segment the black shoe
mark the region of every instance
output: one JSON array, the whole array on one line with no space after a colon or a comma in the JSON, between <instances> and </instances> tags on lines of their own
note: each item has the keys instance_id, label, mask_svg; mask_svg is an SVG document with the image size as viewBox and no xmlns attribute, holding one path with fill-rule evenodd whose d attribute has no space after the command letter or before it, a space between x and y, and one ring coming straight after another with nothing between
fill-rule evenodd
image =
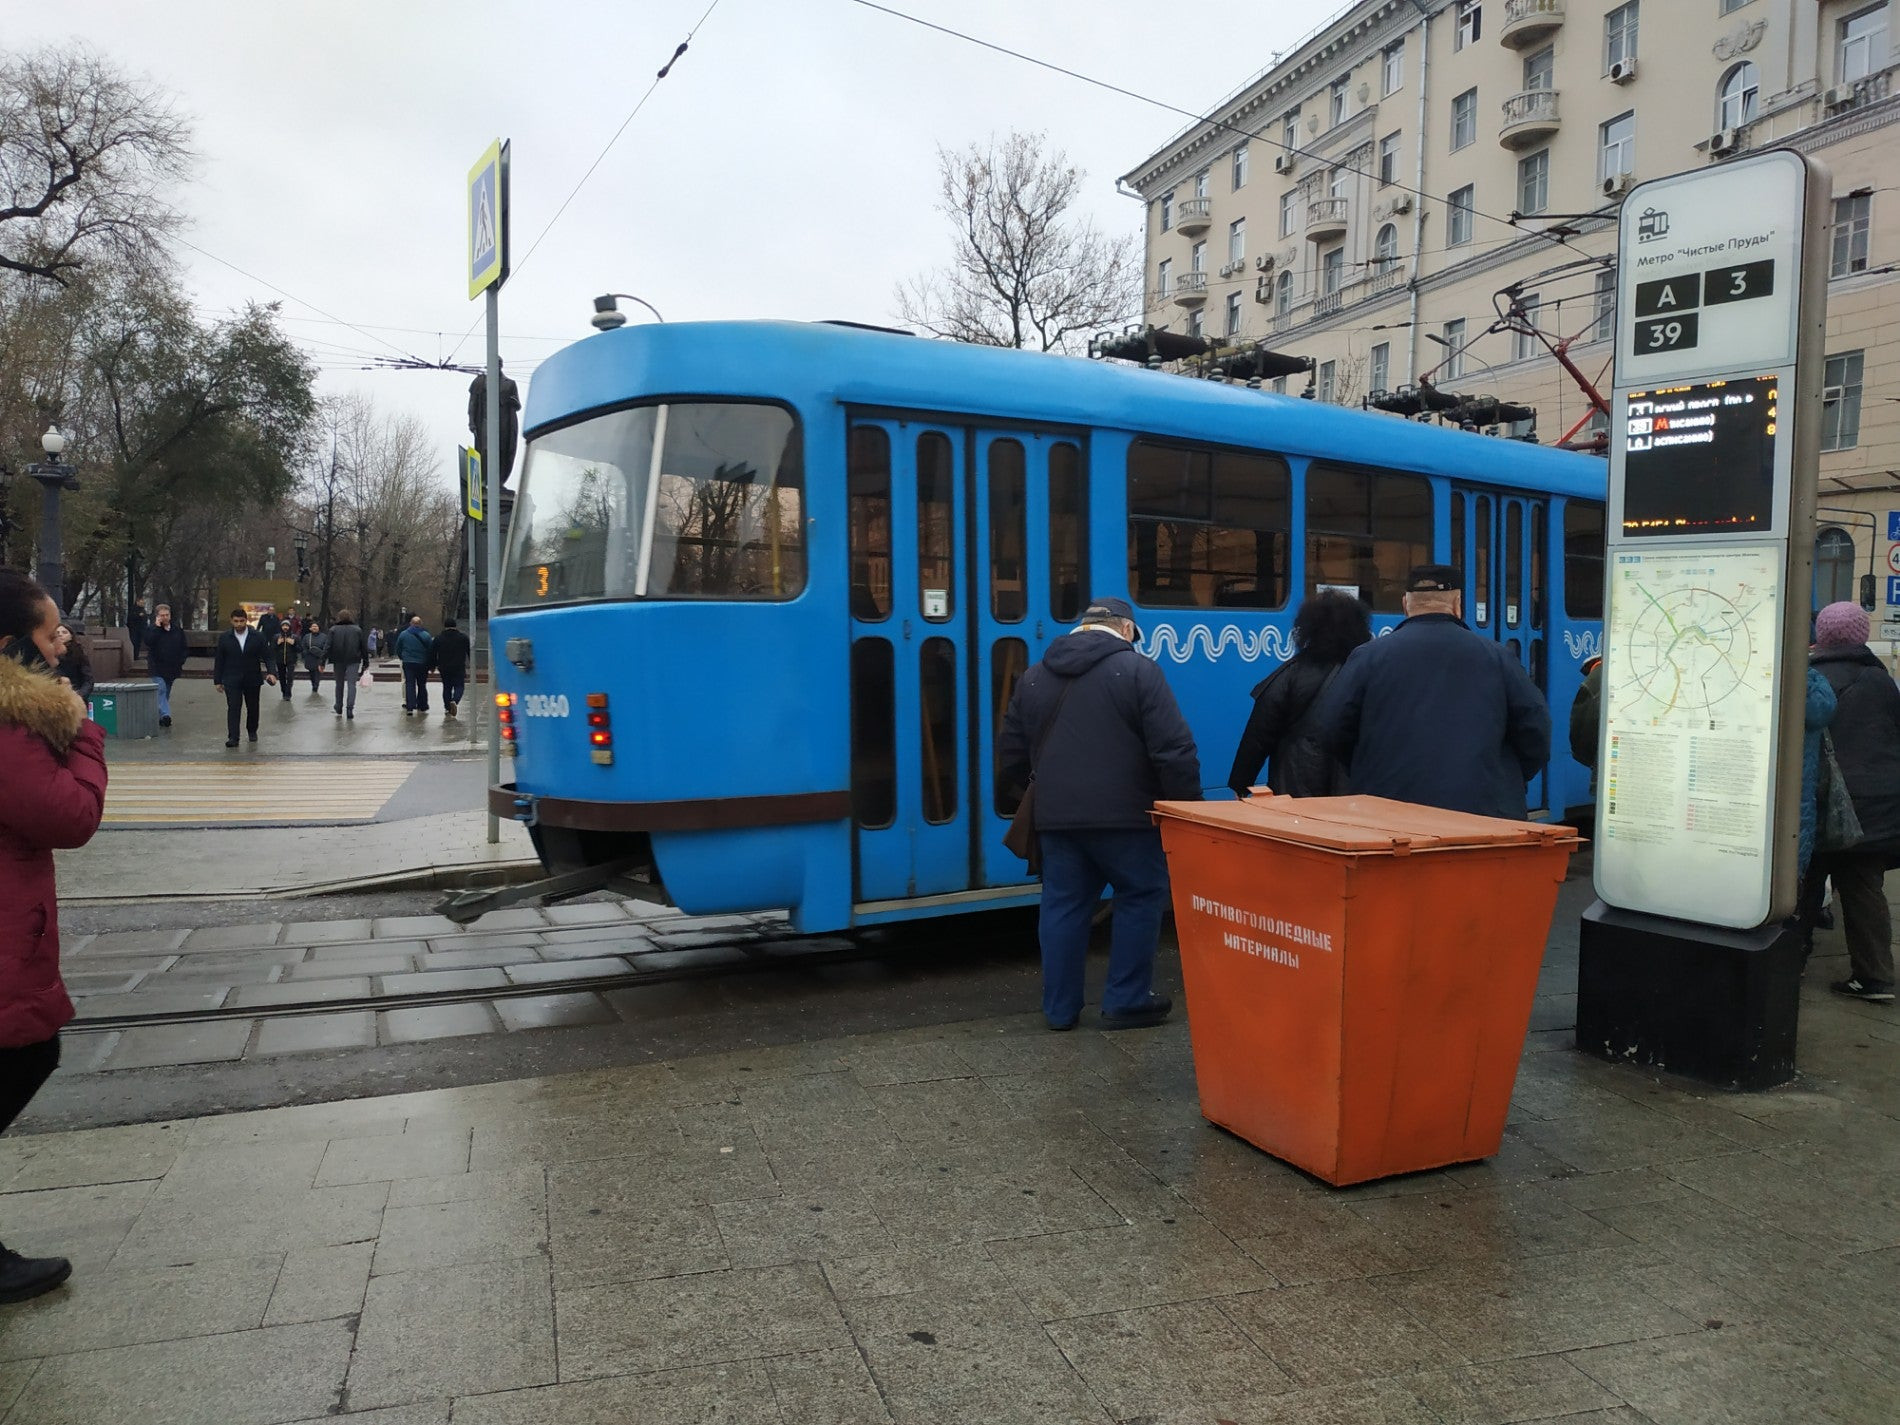
<instances>
[{"instance_id":1,"label":"black shoe","mask_svg":"<svg viewBox=\"0 0 1900 1425\"><path fill-rule=\"evenodd\" d=\"M170 716L164 716L159 719L159 726L162 728L170 728L172 725L172 720Z\"/></svg>"},{"instance_id":2,"label":"black shoe","mask_svg":"<svg viewBox=\"0 0 1900 1425\"><path fill-rule=\"evenodd\" d=\"M72 1272L68 1259L56 1257L39 1259L24 1257L10 1250L0 1248L0 1303L15 1303L25 1301L55 1289L66 1281Z\"/></svg>"},{"instance_id":3,"label":"black shoe","mask_svg":"<svg viewBox=\"0 0 1900 1425\"><path fill-rule=\"evenodd\" d=\"M345 714L346 720L353 720L354 716L353 710Z\"/></svg>"},{"instance_id":4,"label":"black shoe","mask_svg":"<svg viewBox=\"0 0 1900 1425\"><path fill-rule=\"evenodd\" d=\"M227 748L234 749L240 745L236 739L228 739L225 745Z\"/></svg>"},{"instance_id":5,"label":"black shoe","mask_svg":"<svg viewBox=\"0 0 1900 1425\"><path fill-rule=\"evenodd\" d=\"M1857 977L1832 983L1830 987L1837 994L1873 1003L1892 1003L1896 999L1893 984L1882 985L1862 981Z\"/></svg>"},{"instance_id":6,"label":"black shoe","mask_svg":"<svg viewBox=\"0 0 1900 1425\"><path fill-rule=\"evenodd\" d=\"M404 711L405 716L413 716L413 709L406 707L405 706Z\"/></svg>"},{"instance_id":7,"label":"black shoe","mask_svg":"<svg viewBox=\"0 0 1900 1425\"><path fill-rule=\"evenodd\" d=\"M1055 1032L1065 1032L1074 1030L1077 1026L1078 1018L1071 1018L1066 1021L1059 1022L1051 1019L1046 1019L1046 1023L1049 1030Z\"/></svg>"},{"instance_id":8,"label":"black shoe","mask_svg":"<svg viewBox=\"0 0 1900 1425\"><path fill-rule=\"evenodd\" d=\"M1835 917L1831 907L1824 907L1818 913L1815 920L1816 928L1830 931L1836 928Z\"/></svg>"},{"instance_id":9,"label":"black shoe","mask_svg":"<svg viewBox=\"0 0 1900 1425\"><path fill-rule=\"evenodd\" d=\"M1140 1029L1158 1026L1167 1019L1172 1009L1172 999L1166 996L1151 993L1145 1006L1118 1013L1102 1012L1101 1023L1104 1030Z\"/></svg>"}]
</instances>

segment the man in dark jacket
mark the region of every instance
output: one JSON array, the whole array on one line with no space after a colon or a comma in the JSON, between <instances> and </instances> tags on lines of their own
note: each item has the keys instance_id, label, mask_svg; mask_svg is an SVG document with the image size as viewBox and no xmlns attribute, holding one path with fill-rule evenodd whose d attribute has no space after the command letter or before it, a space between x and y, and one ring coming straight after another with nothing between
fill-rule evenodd
<instances>
[{"instance_id":1,"label":"man in dark jacket","mask_svg":"<svg viewBox=\"0 0 1900 1425\"><path fill-rule=\"evenodd\" d=\"M135 601L128 613L126 623L134 660L138 659L144 646L145 635L148 625L147 616L142 602Z\"/></svg>"},{"instance_id":2,"label":"man in dark jacket","mask_svg":"<svg viewBox=\"0 0 1900 1425\"><path fill-rule=\"evenodd\" d=\"M329 631L328 653L335 677L335 714L353 720L359 676L366 665L367 656L366 639L349 610L342 610Z\"/></svg>"},{"instance_id":3,"label":"man in dark jacket","mask_svg":"<svg viewBox=\"0 0 1900 1425\"><path fill-rule=\"evenodd\" d=\"M998 747L1001 770L1017 787L1035 783L1035 825L1041 841L1043 889L1039 928L1044 977L1042 1009L1051 1030L1073 1029L1082 1008L1087 947L1093 915L1106 886L1114 889L1112 947L1101 1009L1104 1029L1145 1028L1164 1021L1172 1001L1152 991L1153 962L1168 897L1167 863L1149 810L1157 800L1199 800L1200 770L1192 734L1159 668L1132 646L1139 633L1127 602L1110 598L1094 600L1076 629L1053 643L1042 661L1025 672L1011 699Z\"/></svg>"},{"instance_id":4,"label":"man in dark jacket","mask_svg":"<svg viewBox=\"0 0 1900 1425\"><path fill-rule=\"evenodd\" d=\"M466 683L471 646L468 636L459 629L456 618L444 618L443 631L433 644L434 663L440 674L445 716L452 718L457 715L457 707L463 696Z\"/></svg>"},{"instance_id":5,"label":"man in dark jacket","mask_svg":"<svg viewBox=\"0 0 1900 1425\"><path fill-rule=\"evenodd\" d=\"M149 675L156 689L160 728L172 727L169 695L173 684L182 673L189 650L186 632L173 626L171 608L160 603L154 610L153 623L146 633L146 656Z\"/></svg>"},{"instance_id":6,"label":"man in dark jacket","mask_svg":"<svg viewBox=\"0 0 1900 1425\"><path fill-rule=\"evenodd\" d=\"M230 631L220 634L214 656L213 685L223 692L227 701L227 748L237 748L240 708L244 709L249 742L256 743L258 736L261 688L267 682L274 686L278 680L267 668L273 651L258 631L250 627L247 611L240 606L230 612Z\"/></svg>"},{"instance_id":7,"label":"man in dark jacket","mask_svg":"<svg viewBox=\"0 0 1900 1425\"><path fill-rule=\"evenodd\" d=\"M1403 603L1408 618L1389 634L1353 652L1315 714L1319 742L1348 764L1350 791L1482 815L1521 820L1527 816L1526 785L1550 760L1551 719L1545 702L1516 657L1500 643L1472 632L1461 620L1461 575L1451 566L1427 565L1413 569Z\"/></svg>"},{"instance_id":8,"label":"man in dark jacket","mask_svg":"<svg viewBox=\"0 0 1900 1425\"><path fill-rule=\"evenodd\" d=\"M428 711L428 688L427 675L434 658L434 638L424 627L421 615L413 615L396 640L395 647L402 668L405 698L404 708L405 716Z\"/></svg>"}]
</instances>

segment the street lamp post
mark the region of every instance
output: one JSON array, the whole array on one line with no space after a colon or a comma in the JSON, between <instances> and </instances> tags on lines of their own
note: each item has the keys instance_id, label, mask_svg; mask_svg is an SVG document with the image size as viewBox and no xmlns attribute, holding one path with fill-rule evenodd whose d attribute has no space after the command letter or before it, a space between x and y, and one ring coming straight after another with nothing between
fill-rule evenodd
<instances>
[{"instance_id":1,"label":"street lamp post","mask_svg":"<svg viewBox=\"0 0 1900 1425\"><path fill-rule=\"evenodd\" d=\"M266 557L264 563L266 574L266 579L274 581L276 566L276 550L274 546L268 546L266 550Z\"/></svg>"},{"instance_id":2,"label":"street lamp post","mask_svg":"<svg viewBox=\"0 0 1900 1425\"><path fill-rule=\"evenodd\" d=\"M68 442L55 424L48 427L40 442L47 459L29 465L26 472L40 482L42 489L42 524L37 575L40 582L63 612L66 608L63 583L63 554L59 516L59 498L62 490L75 490L79 488L74 468L59 460Z\"/></svg>"}]
</instances>

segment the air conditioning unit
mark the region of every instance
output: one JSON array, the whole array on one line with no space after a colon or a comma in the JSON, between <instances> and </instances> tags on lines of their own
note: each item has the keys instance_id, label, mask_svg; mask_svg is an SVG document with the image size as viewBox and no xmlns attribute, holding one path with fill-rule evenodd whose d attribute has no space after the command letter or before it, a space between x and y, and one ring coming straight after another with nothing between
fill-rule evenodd
<instances>
[{"instance_id":1,"label":"air conditioning unit","mask_svg":"<svg viewBox=\"0 0 1900 1425\"><path fill-rule=\"evenodd\" d=\"M1635 57L1611 63L1608 76L1612 83L1627 84L1633 81L1637 73L1637 62Z\"/></svg>"},{"instance_id":2,"label":"air conditioning unit","mask_svg":"<svg viewBox=\"0 0 1900 1425\"><path fill-rule=\"evenodd\" d=\"M1740 137L1739 131L1734 128L1726 128L1711 136L1708 146L1712 155L1725 155L1733 152L1739 147Z\"/></svg>"},{"instance_id":3,"label":"air conditioning unit","mask_svg":"<svg viewBox=\"0 0 1900 1425\"><path fill-rule=\"evenodd\" d=\"M1410 195L1399 195L1381 203L1376 210L1377 216L1382 218L1407 214L1412 211L1413 200Z\"/></svg>"},{"instance_id":4,"label":"air conditioning unit","mask_svg":"<svg viewBox=\"0 0 1900 1425\"><path fill-rule=\"evenodd\" d=\"M1222 265L1219 269L1219 277L1224 279L1232 276L1236 265L1230 262Z\"/></svg>"},{"instance_id":5,"label":"air conditioning unit","mask_svg":"<svg viewBox=\"0 0 1900 1425\"><path fill-rule=\"evenodd\" d=\"M1257 279L1252 300L1258 303L1265 304L1271 301L1272 295L1272 279L1264 274Z\"/></svg>"},{"instance_id":6,"label":"air conditioning unit","mask_svg":"<svg viewBox=\"0 0 1900 1425\"><path fill-rule=\"evenodd\" d=\"M1274 171L1278 174L1285 175L1293 172L1297 161L1297 155L1291 152L1284 151L1276 154L1274 161Z\"/></svg>"},{"instance_id":7,"label":"air conditioning unit","mask_svg":"<svg viewBox=\"0 0 1900 1425\"><path fill-rule=\"evenodd\" d=\"M1274 256L1270 254L1261 254L1254 259L1254 265L1257 271L1264 273L1271 272L1276 264Z\"/></svg>"},{"instance_id":8,"label":"air conditioning unit","mask_svg":"<svg viewBox=\"0 0 1900 1425\"><path fill-rule=\"evenodd\" d=\"M1836 108L1851 101L1855 92L1850 88L1837 87L1828 89L1825 93L1823 103L1826 108Z\"/></svg>"},{"instance_id":9,"label":"air conditioning unit","mask_svg":"<svg viewBox=\"0 0 1900 1425\"><path fill-rule=\"evenodd\" d=\"M1601 186L1602 195L1608 198L1620 197L1628 192L1632 182L1632 175L1626 172L1603 178Z\"/></svg>"}]
</instances>

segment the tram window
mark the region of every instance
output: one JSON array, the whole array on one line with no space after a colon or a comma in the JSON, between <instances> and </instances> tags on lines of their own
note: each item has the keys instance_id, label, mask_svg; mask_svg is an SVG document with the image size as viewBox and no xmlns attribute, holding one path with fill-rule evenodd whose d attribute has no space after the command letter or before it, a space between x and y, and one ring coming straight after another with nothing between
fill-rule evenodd
<instances>
[{"instance_id":1,"label":"tram window","mask_svg":"<svg viewBox=\"0 0 1900 1425\"><path fill-rule=\"evenodd\" d=\"M1139 440L1131 444L1128 458L1129 582L1136 603L1151 607L1282 608L1287 600L1291 478L1288 464L1278 456Z\"/></svg>"},{"instance_id":2,"label":"tram window","mask_svg":"<svg viewBox=\"0 0 1900 1425\"><path fill-rule=\"evenodd\" d=\"M921 753L922 803L925 821L941 825L955 818L958 809L957 672L956 648L952 641L943 637L924 640L920 652Z\"/></svg>"},{"instance_id":3,"label":"tram window","mask_svg":"<svg viewBox=\"0 0 1900 1425\"><path fill-rule=\"evenodd\" d=\"M851 429L848 450L848 516L851 581L850 592L852 616L860 621L881 621L891 613L891 562L892 558L890 441L886 430L875 426L858 426Z\"/></svg>"},{"instance_id":4,"label":"tram window","mask_svg":"<svg viewBox=\"0 0 1900 1425\"><path fill-rule=\"evenodd\" d=\"M1401 612L1403 591L1411 568L1430 559L1433 551L1432 490L1423 477L1313 463L1308 468L1306 497L1307 583L1310 592L1322 585L1357 587L1361 599L1375 612Z\"/></svg>"},{"instance_id":5,"label":"tram window","mask_svg":"<svg viewBox=\"0 0 1900 1425\"><path fill-rule=\"evenodd\" d=\"M1505 534L1505 566L1504 611L1507 626L1517 628L1522 620L1523 538L1524 510L1521 502L1511 501L1504 504Z\"/></svg>"},{"instance_id":6,"label":"tram window","mask_svg":"<svg viewBox=\"0 0 1900 1425\"><path fill-rule=\"evenodd\" d=\"M1014 816L1023 790L1005 777L995 756L995 748L1000 742L1002 725L1017 682L1029 666L1027 643L1020 639L1003 637L991 645L991 723L993 806L997 815L1006 818Z\"/></svg>"},{"instance_id":7,"label":"tram window","mask_svg":"<svg viewBox=\"0 0 1900 1425\"><path fill-rule=\"evenodd\" d=\"M1450 558L1448 562L1462 573L1466 567L1466 503L1464 493L1454 491L1450 496Z\"/></svg>"},{"instance_id":8,"label":"tram window","mask_svg":"<svg viewBox=\"0 0 1900 1425\"><path fill-rule=\"evenodd\" d=\"M988 470L991 612L1000 622L1019 622L1025 617L1027 604L1026 559L1027 531L1025 450L1019 441L998 438L989 445Z\"/></svg>"},{"instance_id":9,"label":"tram window","mask_svg":"<svg viewBox=\"0 0 1900 1425\"><path fill-rule=\"evenodd\" d=\"M1530 575L1531 579L1529 620L1534 629L1544 629L1548 615L1546 580L1546 568L1548 533L1548 510L1543 501L1533 503L1530 557Z\"/></svg>"},{"instance_id":10,"label":"tram window","mask_svg":"<svg viewBox=\"0 0 1900 1425\"><path fill-rule=\"evenodd\" d=\"M1599 619L1603 616L1605 538L1605 511L1601 503L1571 499L1566 503L1564 519L1564 554L1565 610L1570 618Z\"/></svg>"},{"instance_id":11,"label":"tram window","mask_svg":"<svg viewBox=\"0 0 1900 1425\"><path fill-rule=\"evenodd\" d=\"M1484 628L1490 625L1492 550L1492 502L1489 496L1477 496L1474 502L1474 557L1475 577L1473 581L1475 607L1466 611L1474 627Z\"/></svg>"},{"instance_id":12,"label":"tram window","mask_svg":"<svg viewBox=\"0 0 1900 1425\"><path fill-rule=\"evenodd\" d=\"M918 559L920 614L928 621L942 622L955 614L954 561L954 473L951 440L941 431L928 431L919 436L916 453L918 492Z\"/></svg>"},{"instance_id":13,"label":"tram window","mask_svg":"<svg viewBox=\"0 0 1900 1425\"><path fill-rule=\"evenodd\" d=\"M1074 444L1062 443L1052 445L1049 456L1049 480L1050 610L1055 621L1072 622L1080 617L1087 594L1088 575L1087 556L1088 520L1086 483L1082 473L1080 453Z\"/></svg>"},{"instance_id":14,"label":"tram window","mask_svg":"<svg viewBox=\"0 0 1900 1425\"><path fill-rule=\"evenodd\" d=\"M852 797L854 818L861 827L875 829L893 825L896 807L896 764L893 647L883 638L864 638L852 643L851 676Z\"/></svg>"},{"instance_id":15,"label":"tram window","mask_svg":"<svg viewBox=\"0 0 1900 1425\"><path fill-rule=\"evenodd\" d=\"M765 403L726 402L636 406L575 422L530 439L502 580L502 602L510 607L642 596L789 600L803 590L806 581L802 437L790 410ZM655 462L653 445L663 431L664 448Z\"/></svg>"}]
</instances>

